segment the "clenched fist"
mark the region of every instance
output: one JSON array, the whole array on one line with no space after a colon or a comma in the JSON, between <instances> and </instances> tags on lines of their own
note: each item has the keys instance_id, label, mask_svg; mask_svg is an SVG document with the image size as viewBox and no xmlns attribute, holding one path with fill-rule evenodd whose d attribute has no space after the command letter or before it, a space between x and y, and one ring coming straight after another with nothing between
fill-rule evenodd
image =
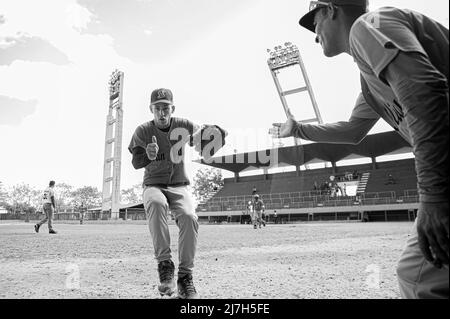
<instances>
[{"instance_id":1,"label":"clenched fist","mask_svg":"<svg viewBox=\"0 0 450 319\"><path fill-rule=\"evenodd\" d=\"M449 265L449 202L443 202L441 203L420 203L417 223L418 239L420 248L425 257L429 262L433 263L436 268L441 268L445 265Z\"/></svg>"},{"instance_id":2,"label":"clenched fist","mask_svg":"<svg viewBox=\"0 0 450 319\"><path fill-rule=\"evenodd\" d=\"M146 153L149 159L152 161L156 160L159 149L159 147L157 143L157 140L155 136L152 136L152 143L148 144L146 148Z\"/></svg>"}]
</instances>

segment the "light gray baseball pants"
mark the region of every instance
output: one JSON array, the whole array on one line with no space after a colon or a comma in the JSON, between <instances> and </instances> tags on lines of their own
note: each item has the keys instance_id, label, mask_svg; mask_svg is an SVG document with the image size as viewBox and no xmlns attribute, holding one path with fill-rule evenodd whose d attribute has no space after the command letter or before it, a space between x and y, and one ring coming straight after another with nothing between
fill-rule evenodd
<instances>
[{"instance_id":1,"label":"light gray baseball pants","mask_svg":"<svg viewBox=\"0 0 450 319\"><path fill-rule=\"evenodd\" d=\"M53 207L51 203L46 203L43 205L43 209L46 217L36 224L40 227L45 223L48 222L48 229L50 230L54 229L52 227L53 211Z\"/></svg>"},{"instance_id":2,"label":"light gray baseball pants","mask_svg":"<svg viewBox=\"0 0 450 319\"><path fill-rule=\"evenodd\" d=\"M402 255L398 264L397 272L401 295L406 299L449 299L449 268L437 269L425 259L421 251L418 243L417 224L416 219L411 236L407 242L407 246Z\"/></svg>"},{"instance_id":3,"label":"light gray baseball pants","mask_svg":"<svg viewBox=\"0 0 450 319\"><path fill-rule=\"evenodd\" d=\"M167 219L169 208L173 215L179 228L178 249L179 266L178 269L178 274L191 274L193 271L198 235L198 218L195 212L195 208L194 201L187 187L188 186L172 187L164 188L152 186L148 186L144 188L143 199L149 228L152 238L155 256L157 263L171 259L170 238L169 228Z\"/></svg>"}]
</instances>

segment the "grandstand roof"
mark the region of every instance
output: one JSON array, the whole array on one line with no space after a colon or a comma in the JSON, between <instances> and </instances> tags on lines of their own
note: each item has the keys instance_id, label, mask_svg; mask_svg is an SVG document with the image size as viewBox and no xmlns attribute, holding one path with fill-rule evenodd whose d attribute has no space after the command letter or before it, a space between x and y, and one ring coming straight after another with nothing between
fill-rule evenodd
<instances>
[{"instance_id":1,"label":"grandstand roof","mask_svg":"<svg viewBox=\"0 0 450 319\"><path fill-rule=\"evenodd\" d=\"M375 158L380 156L389 155L407 154L412 152L412 147L394 130L389 132L369 135L357 145L341 144L317 143L267 150L216 157L207 162L202 159L195 162L230 171L235 173L239 173L245 170L289 166L299 166L307 164L311 164L327 162L336 162L344 160L348 160L366 158ZM277 158L278 165L273 165L273 161L266 160L258 154L271 154Z\"/></svg>"}]
</instances>

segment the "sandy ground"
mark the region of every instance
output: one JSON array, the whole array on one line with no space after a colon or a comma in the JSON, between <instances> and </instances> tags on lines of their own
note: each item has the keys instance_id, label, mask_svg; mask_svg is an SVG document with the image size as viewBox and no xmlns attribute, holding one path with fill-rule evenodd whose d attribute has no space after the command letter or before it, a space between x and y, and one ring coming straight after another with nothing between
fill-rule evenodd
<instances>
[{"instance_id":1,"label":"sandy ground","mask_svg":"<svg viewBox=\"0 0 450 319\"><path fill-rule=\"evenodd\" d=\"M400 298L395 269L413 223L303 223L290 225L272 225L256 230L247 225L201 225L194 275L195 284L201 298L220 299L367 299L393 299ZM32 222L5 221L0 223L0 298L150 298L158 298L156 263L153 258L153 249L147 226L143 223L89 223L84 225L63 223L55 223L56 235L50 235L46 225L41 227L41 233L35 234ZM173 256L177 256L178 227L171 225Z\"/></svg>"}]
</instances>

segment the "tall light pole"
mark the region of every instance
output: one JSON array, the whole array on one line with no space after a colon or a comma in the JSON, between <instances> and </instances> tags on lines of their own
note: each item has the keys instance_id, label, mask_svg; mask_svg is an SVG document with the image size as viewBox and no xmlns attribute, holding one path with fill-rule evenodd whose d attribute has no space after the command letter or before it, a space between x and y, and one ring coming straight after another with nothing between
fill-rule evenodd
<instances>
[{"instance_id":1,"label":"tall light pole","mask_svg":"<svg viewBox=\"0 0 450 319\"><path fill-rule=\"evenodd\" d=\"M322 124L323 122L308 76L299 51L298 47L290 42L286 42L283 47L282 45L276 46L273 50L267 49L269 56L267 62L273 79L279 96L284 110L287 117L289 108L286 98L286 96L307 92L310 98L315 115L314 118L300 120L301 123L312 123L316 122ZM306 86L284 91L282 87L278 75L283 70L297 66L297 64L300 68L301 72L305 85ZM300 139L294 138L295 145L297 146L301 144ZM308 169L307 165L304 166Z\"/></svg>"},{"instance_id":2,"label":"tall light pole","mask_svg":"<svg viewBox=\"0 0 450 319\"><path fill-rule=\"evenodd\" d=\"M121 165L122 140L123 118L123 107L122 103L124 76L124 73L116 70L112 74L109 83L109 109L106 122L106 128L103 177L102 206L102 212L105 213L111 212L110 219L118 219L120 210L120 187Z\"/></svg>"}]
</instances>

